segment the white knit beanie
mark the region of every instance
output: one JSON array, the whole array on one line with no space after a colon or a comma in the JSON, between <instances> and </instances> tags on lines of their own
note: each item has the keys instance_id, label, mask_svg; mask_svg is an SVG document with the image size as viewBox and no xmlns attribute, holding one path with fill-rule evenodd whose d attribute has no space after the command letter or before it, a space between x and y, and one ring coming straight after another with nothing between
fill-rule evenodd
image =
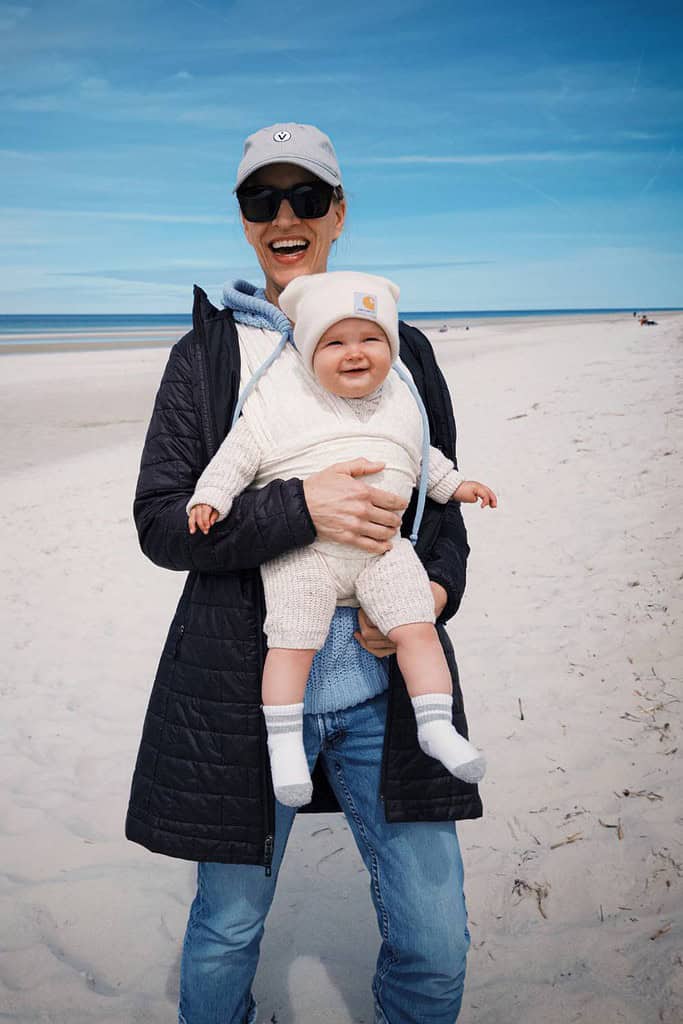
<instances>
[{"instance_id":1,"label":"white knit beanie","mask_svg":"<svg viewBox=\"0 0 683 1024\"><path fill-rule=\"evenodd\" d=\"M318 342L327 329L339 321L349 318L361 318L376 322L388 338L393 362L398 357L399 346L397 301L400 293L399 286L384 277L349 271L337 271L295 277L280 294L279 306L294 324L293 335L295 344L308 370L312 373L313 356Z\"/></svg>"}]
</instances>

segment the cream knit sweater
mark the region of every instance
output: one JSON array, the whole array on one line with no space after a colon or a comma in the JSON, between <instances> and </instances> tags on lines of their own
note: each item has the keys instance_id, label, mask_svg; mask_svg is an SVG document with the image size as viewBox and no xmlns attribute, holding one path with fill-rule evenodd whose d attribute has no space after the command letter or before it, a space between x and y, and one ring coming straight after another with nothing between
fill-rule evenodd
<instances>
[{"instance_id":1,"label":"cream knit sweater","mask_svg":"<svg viewBox=\"0 0 683 1024\"><path fill-rule=\"evenodd\" d=\"M422 443L422 423L416 402L399 376L391 371L376 392L363 399L345 399L326 391L304 366L297 350L288 345L245 402L242 414L197 482L195 492L186 507L188 513L195 504L208 504L219 511L219 521L226 517L236 496L248 487L262 487L276 479L304 478L333 464L362 456L386 464L385 469L367 478L369 483L409 499L419 474ZM242 388L279 341L277 332L239 324ZM441 452L432 447L430 451L428 493L433 500L446 503L464 478ZM366 556L360 549L334 542L314 541L317 550L360 560Z\"/></svg>"}]
</instances>

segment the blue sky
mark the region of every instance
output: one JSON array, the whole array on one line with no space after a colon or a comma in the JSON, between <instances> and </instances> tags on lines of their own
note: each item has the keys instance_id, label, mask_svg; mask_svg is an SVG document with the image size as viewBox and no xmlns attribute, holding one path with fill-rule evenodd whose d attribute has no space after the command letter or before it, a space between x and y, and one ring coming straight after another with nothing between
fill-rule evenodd
<instances>
[{"instance_id":1,"label":"blue sky","mask_svg":"<svg viewBox=\"0 0 683 1024\"><path fill-rule=\"evenodd\" d=\"M259 270L242 235L231 190L244 136L261 126L287 120L315 123L332 136L341 164L350 205L347 226L329 268L358 267L389 275L401 284L403 310L683 306L683 9L679 3L522 0L479 4L406 0L333 6L310 0L285 3L206 0L72 0L6 3L0 0L0 312L187 312L195 280L217 299L223 282L241 275L259 281Z\"/></svg>"}]
</instances>

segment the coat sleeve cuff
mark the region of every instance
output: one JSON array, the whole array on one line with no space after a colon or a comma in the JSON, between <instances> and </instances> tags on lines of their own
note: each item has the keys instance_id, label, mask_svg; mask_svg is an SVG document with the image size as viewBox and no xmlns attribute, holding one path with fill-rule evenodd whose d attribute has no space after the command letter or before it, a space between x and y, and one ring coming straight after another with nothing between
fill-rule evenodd
<instances>
[{"instance_id":1,"label":"coat sleeve cuff","mask_svg":"<svg viewBox=\"0 0 683 1024\"><path fill-rule=\"evenodd\" d=\"M296 477L286 481L286 486L291 489L289 495L290 502L286 505L288 525L294 538L296 547L308 545L315 539L317 533L305 499L303 481Z\"/></svg>"}]
</instances>

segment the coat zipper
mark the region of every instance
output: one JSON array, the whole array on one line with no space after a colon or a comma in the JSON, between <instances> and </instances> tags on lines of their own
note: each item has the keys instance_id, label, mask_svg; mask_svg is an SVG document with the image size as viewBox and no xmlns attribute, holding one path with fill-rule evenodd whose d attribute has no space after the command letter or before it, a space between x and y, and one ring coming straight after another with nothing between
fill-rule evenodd
<instances>
[{"instance_id":1,"label":"coat zipper","mask_svg":"<svg viewBox=\"0 0 683 1024\"><path fill-rule=\"evenodd\" d=\"M263 778L264 806L265 832L263 861L266 877L270 877L272 873L272 863L274 847L274 816L272 812L268 771L268 754L266 746L265 756L262 757L263 770L262 774Z\"/></svg>"},{"instance_id":2,"label":"coat zipper","mask_svg":"<svg viewBox=\"0 0 683 1024\"><path fill-rule=\"evenodd\" d=\"M210 461L217 449L214 440L210 416L208 396L208 385L203 345L200 341L196 346L197 357L199 364L199 379L201 403L201 412L207 446L207 453Z\"/></svg>"},{"instance_id":3,"label":"coat zipper","mask_svg":"<svg viewBox=\"0 0 683 1024\"><path fill-rule=\"evenodd\" d=\"M176 636L174 651L174 659L177 659L179 655L179 651L185 628L184 624L181 624L178 629Z\"/></svg>"},{"instance_id":4,"label":"coat zipper","mask_svg":"<svg viewBox=\"0 0 683 1024\"><path fill-rule=\"evenodd\" d=\"M264 855L265 873L266 877L270 877L272 873L272 859L273 855L274 839L273 835L269 834L266 837L264 847Z\"/></svg>"},{"instance_id":5,"label":"coat zipper","mask_svg":"<svg viewBox=\"0 0 683 1024\"><path fill-rule=\"evenodd\" d=\"M272 788L269 782L269 756L266 743L264 751L262 743L263 786L265 818L264 864L266 878L272 875L272 862L274 846L275 817L273 803L271 799ZM263 619L263 594L257 582L260 595L260 600L259 604L261 613L260 619L257 625L257 632L259 647L261 672L265 659L265 653L262 625ZM261 733L262 737L266 726L262 721Z\"/></svg>"},{"instance_id":6,"label":"coat zipper","mask_svg":"<svg viewBox=\"0 0 683 1024\"><path fill-rule=\"evenodd\" d=\"M265 831L263 863L266 877L270 877L272 873L272 864L274 845L274 816L272 812L268 771L268 754L266 745L265 756L262 756L263 772L262 771L263 782Z\"/></svg>"}]
</instances>

